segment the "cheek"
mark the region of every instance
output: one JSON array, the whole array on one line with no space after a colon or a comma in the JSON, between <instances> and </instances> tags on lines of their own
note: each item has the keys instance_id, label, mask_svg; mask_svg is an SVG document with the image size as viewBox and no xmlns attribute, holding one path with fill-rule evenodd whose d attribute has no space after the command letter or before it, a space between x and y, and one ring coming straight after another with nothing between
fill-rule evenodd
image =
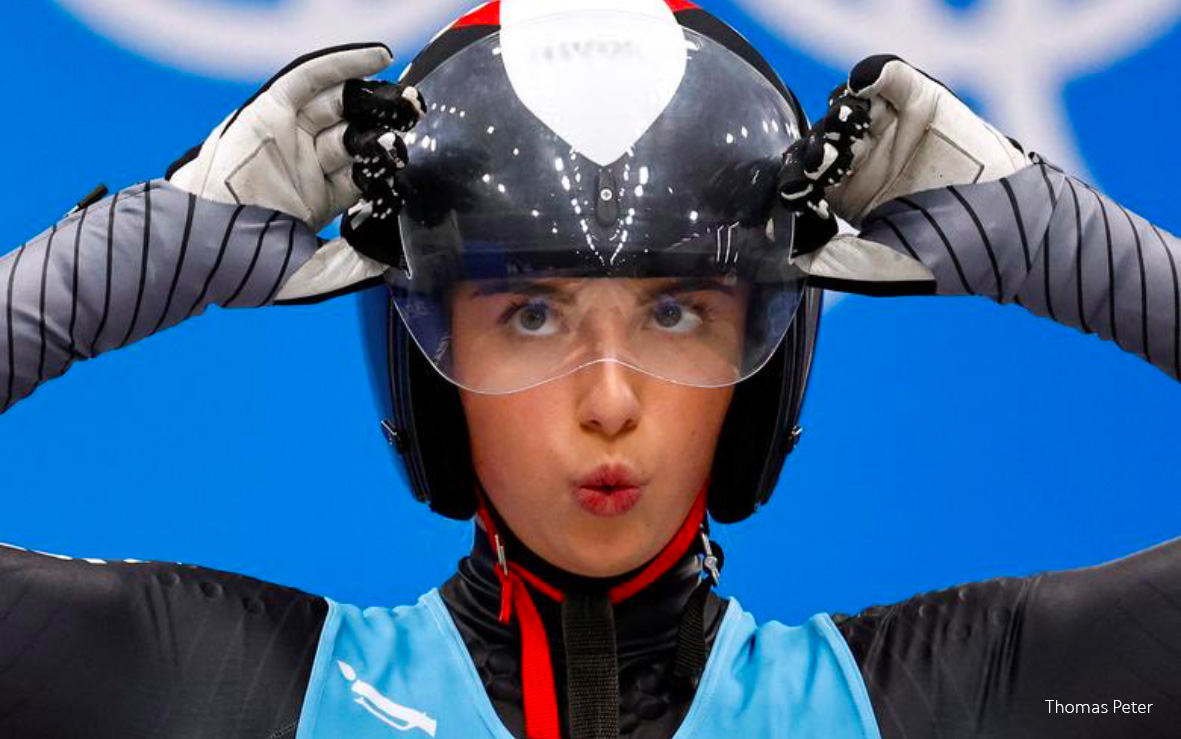
<instances>
[{"instance_id":1,"label":"cheek","mask_svg":"<svg viewBox=\"0 0 1181 739\"><path fill-rule=\"evenodd\" d=\"M649 523L654 537L663 541L672 536L711 472L717 441L732 395L732 388L702 389L668 386L652 404L654 433L650 450L654 456L661 484L654 488Z\"/></svg>"},{"instance_id":2,"label":"cheek","mask_svg":"<svg viewBox=\"0 0 1181 739\"><path fill-rule=\"evenodd\" d=\"M558 437L559 420L569 415L556 400L543 393L529 392L498 396L478 395L460 391L468 424L473 460L478 477L490 494L503 490L512 490L517 494L523 493L552 474L551 465L539 464L539 460L551 458L546 452Z\"/></svg>"},{"instance_id":3,"label":"cheek","mask_svg":"<svg viewBox=\"0 0 1181 739\"><path fill-rule=\"evenodd\" d=\"M659 399L659 408L653 408L661 453L671 462L694 467L708 466L712 459L716 442L732 396L732 388L708 389L673 387Z\"/></svg>"}]
</instances>

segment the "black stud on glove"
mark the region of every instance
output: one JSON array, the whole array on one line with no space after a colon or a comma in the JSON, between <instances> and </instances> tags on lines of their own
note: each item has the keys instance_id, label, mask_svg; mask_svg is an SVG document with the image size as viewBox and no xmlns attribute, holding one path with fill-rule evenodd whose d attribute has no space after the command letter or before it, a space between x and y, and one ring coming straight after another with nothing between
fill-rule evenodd
<instances>
[{"instance_id":1,"label":"black stud on glove","mask_svg":"<svg viewBox=\"0 0 1181 739\"><path fill-rule=\"evenodd\" d=\"M405 167L409 156L407 148L402 138L392 131L378 128L374 129L350 129L345 138L346 149L355 157L352 172L354 181L363 194L380 195L383 190L390 187L390 181L399 171Z\"/></svg>"},{"instance_id":2,"label":"black stud on glove","mask_svg":"<svg viewBox=\"0 0 1181 739\"><path fill-rule=\"evenodd\" d=\"M854 147L867 136L870 123L870 101L852 95L844 84L835 90L829 99L829 108L825 116L813 126L810 132L791 146L785 154L778 182L780 199L789 209L798 212L811 211L815 216L826 220L832 217L825 195L825 189L838 184L853 173Z\"/></svg>"},{"instance_id":3,"label":"black stud on glove","mask_svg":"<svg viewBox=\"0 0 1181 739\"><path fill-rule=\"evenodd\" d=\"M415 88L372 80L354 80L346 84L344 91L344 116L351 124L345 136L345 146L354 159L352 171L353 180L362 193L362 199L344 215L341 227L342 236L354 249L370 258L391 266L399 266L401 255L398 238L396 218L404 202L398 188L397 173L407 165L409 154L402 135L415 125L426 111L425 101Z\"/></svg>"}]
</instances>

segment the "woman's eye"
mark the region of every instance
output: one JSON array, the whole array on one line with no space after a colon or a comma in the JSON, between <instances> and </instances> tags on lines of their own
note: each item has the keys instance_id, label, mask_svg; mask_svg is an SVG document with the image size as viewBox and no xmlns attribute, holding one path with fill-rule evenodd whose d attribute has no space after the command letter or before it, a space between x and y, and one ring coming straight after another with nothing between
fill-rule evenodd
<instances>
[{"instance_id":1,"label":"woman's eye","mask_svg":"<svg viewBox=\"0 0 1181 739\"><path fill-rule=\"evenodd\" d=\"M654 320L660 328L673 333L689 333L701 325L702 319L692 310L683 305L680 301L673 299L659 300L654 309Z\"/></svg>"},{"instance_id":2,"label":"woman's eye","mask_svg":"<svg viewBox=\"0 0 1181 739\"><path fill-rule=\"evenodd\" d=\"M543 301L532 301L516 306L511 317L515 328L521 333L532 336L541 336L550 335L556 332L556 327L550 306Z\"/></svg>"}]
</instances>

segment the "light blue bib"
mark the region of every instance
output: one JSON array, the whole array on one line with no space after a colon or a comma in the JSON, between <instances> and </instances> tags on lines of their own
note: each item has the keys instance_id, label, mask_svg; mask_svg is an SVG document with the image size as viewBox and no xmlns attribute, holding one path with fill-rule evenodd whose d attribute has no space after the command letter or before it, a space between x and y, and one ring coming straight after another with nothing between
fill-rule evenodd
<instances>
[{"instance_id":1,"label":"light blue bib","mask_svg":"<svg viewBox=\"0 0 1181 739\"><path fill-rule=\"evenodd\" d=\"M436 589L410 607L360 609L330 601L295 739L387 739L391 737L453 739L513 739L495 712L461 638ZM731 598L689 713L673 739L728 737L781 737L793 739L881 739L868 696L851 653L829 617L821 613L796 628L773 622L760 626Z\"/></svg>"}]
</instances>

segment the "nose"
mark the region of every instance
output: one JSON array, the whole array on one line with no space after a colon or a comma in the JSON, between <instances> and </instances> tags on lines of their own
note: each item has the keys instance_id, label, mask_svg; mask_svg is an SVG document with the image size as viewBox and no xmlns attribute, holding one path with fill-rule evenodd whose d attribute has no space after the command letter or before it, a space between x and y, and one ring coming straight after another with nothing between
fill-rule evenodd
<instances>
[{"instance_id":1,"label":"nose","mask_svg":"<svg viewBox=\"0 0 1181 739\"><path fill-rule=\"evenodd\" d=\"M585 430L613 439L630 431L637 427L642 414L642 406L637 386L642 382L641 374L615 361L601 361L584 368L576 373L575 381L579 383L579 394L577 414L580 425Z\"/></svg>"}]
</instances>

